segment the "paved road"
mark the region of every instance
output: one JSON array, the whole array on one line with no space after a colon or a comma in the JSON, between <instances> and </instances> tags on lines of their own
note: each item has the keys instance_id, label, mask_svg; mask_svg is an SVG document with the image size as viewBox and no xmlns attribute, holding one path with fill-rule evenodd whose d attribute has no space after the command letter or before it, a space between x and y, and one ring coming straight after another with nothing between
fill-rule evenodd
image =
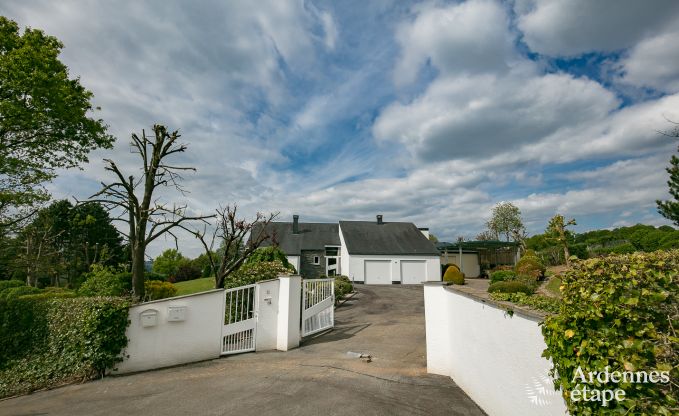
<instances>
[{"instance_id":1,"label":"paved road","mask_svg":"<svg viewBox=\"0 0 679 416\"><path fill-rule=\"evenodd\" d=\"M359 286L357 295L336 310L336 327L333 331L304 342L301 348L287 352L250 353L179 367L125 376L118 376L78 385L73 385L0 402L0 415L179 415L320 415L324 416L337 415L367 416L372 415L480 415L484 414L450 378L426 374L424 315L422 287L401 286ZM374 359L370 362L347 355L349 351L371 354Z\"/></svg>"}]
</instances>

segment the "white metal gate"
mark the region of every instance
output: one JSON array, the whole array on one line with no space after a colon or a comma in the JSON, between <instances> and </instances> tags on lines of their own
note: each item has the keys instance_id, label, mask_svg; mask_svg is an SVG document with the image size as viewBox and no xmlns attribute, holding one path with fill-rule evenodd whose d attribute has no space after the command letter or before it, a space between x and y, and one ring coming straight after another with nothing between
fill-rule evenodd
<instances>
[{"instance_id":1,"label":"white metal gate","mask_svg":"<svg viewBox=\"0 0 679 416\"><path fill-rule=\"evenodd\" d=\"M224 325L222 331L222 355L253 351L255 350L256 342L257 306L257 285L254 284L230 289L225 291Z\"/></svg>"},{"instance_id":2,"label":"white metal gate","mask_svg":"<svg viewBox=\"0 0 679 416\"><path fill-rule=\"evenodd\" d=\"M328 279L311 279L302 281L302 290L303 294L302 301L302 336L310 335L325 330L334 326L334 279L330 278Z\"/></svg>"}]
</instances>

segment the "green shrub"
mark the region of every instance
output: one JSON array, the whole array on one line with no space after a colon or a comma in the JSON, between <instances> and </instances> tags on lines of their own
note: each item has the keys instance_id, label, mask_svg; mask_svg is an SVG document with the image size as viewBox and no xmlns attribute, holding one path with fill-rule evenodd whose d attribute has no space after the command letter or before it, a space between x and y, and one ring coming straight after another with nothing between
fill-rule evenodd
<instances>
[{"instance_id":1,"label":"green shrub","mask_svg":"<svg viewBox=\"0 0 679 416\"><path fill-rule=\"evenodd\" d=\"M502 281L491 284L488 289L488 293L497 293L495 292L504 293L523 293L529 295L533 293L534 289L525 283L517 280L512 280L508 281Z\"/></svg>"},{"instance_id":2,"label":"green shrub","mask_svg":"<svg viewBox=\"0 0 679 416\"><path fill-rule=\"evenodd\" d=\"M452 265L448 267L443 277L443 281L447 282L451 282L457 285L464 285L465 281L465 275L456 266Z\"/></svg>"},{"instance_id":3,"label":"green shrub","mask_svg":"<svg viewBox=\"0 0 679 416\"><path fill-rule=\"evenodd\" d=\"M541 279L544 275L546 269L544 265L541 260L537 257L533 256L523 256L517 263L514 269L515 273L520 276L526 277L532 279L536 281Z\"/></svg>"},{"instance_id":4,"label":"green shrub","mask_svg":"<svg viewBox=\"0 0 679 416\"><path fill-rule=\"evenodd\" d=\"M268 280L275 279L281 275L289 275L295 272L292 269L285 267L283 263L277 260L278 261L267 262L247 263L242 266L237 271L226 277L225 282L225 288L232 288L240 286L252 284L262 280Z\"/></svg>"},{"instance_id":5,"label":"green shrub","mask_svg":"<svg viewBox=\"0 0 679 416\"><path fill-rule=\"evenodd\" d=\"M448 263L441 266L441 276L444 276L445 274L445 273L449 267L454 267L458 269L459 271L459 267L456 265L452 263Z\"/></svg>"},{"instance_id":6,"label":"green shrub","mask_svg":"<svg viewBox=\"0 0 679 416\"><path fill-rule=\"evenodd\" d=\"M176 296L177 292L177 288L173 283L154 280L144 281L144 288L145 292L144 301L149 301L162 299L171 297Z\"/></svg>"},{"instance_id":7,"label":"green shrub","mask_svg":"<svg viewBox=\"0 0 679 416\"><path fill-rule=\"evenodd\" d=\"M121 360L120 353L127 344L125 333L128 322L128 302L119 298L54 298L57 293L63 295L67 293L57 291L0 300L0 397L15 395L76 380L82 380L100 376Z\"/></svg>"},{"instance_id":8,"label":"green shrub","mask_svg":"<svg viewBox=\"0 0 679 416\"><path fill-rule=\"evenodd\" d=\"M490 277L490 283L496 283L496 282L512 280L516 278L516 274L514 271L508 270L500 270L492 273Z\"/></svg>"},{"instance_id":9,"label":"green shrub","mask_svg":"<svg viewBox=\"0 0 679 416\"><path fill-rule=\"evenodd\" d=\"M4 281L0 281L0 292L10 288L25 286L25 282L18 280L2 280Z\"/></svg>"},{"instance_id":10,"label":"green shrub","mask_svg":"<svg viewBox=\"0 0 679 416\"><path fill-rule=\"evenodd\" d=\"M511 293L495 292L490 294L490 297L495 300L511 302L522 306L526 306L549 313L558 313L560 306L560 300L538 294L528 295L522 292Z\"/></svg>"},{"instance_id":11,"label":"green shrub","mask_svg":"<svg viewBox=\"0 0 679 416\"><path fill-rule=\"evenodd\" d=\"M86 279L77 292L82 296L123 296L128 294L132 291L131 282L131 273L127 272L122 272L115 268L94 264L91 268L90 272L86 274Z\"/></svg>"},{"instance_id":12,"label":"green shrub","mask_svg":"<svg viewBox=\"0 0 679 416\"><path fill-rule=\"evenodd\" d=\"M295 268L288 261L287 257L284 252L277 247L270 246L272 247L261 247L254 251L246 261L246 264L250 264L257 263L279 261L288 269L293 273L296 273Z\"/></svg>"},{"instance_id":13,"label":"green shrub","mask_svg":"<svg viewBox=\"0 0 679 416\"><path fill-rule=\"evenodd\" d=\"M201 270L193 264L187 262L179 266L174 276L172 276L167 280L172 283L193 280L201 278L202 274Z\"/></svg>"},{"instance_id":14,"label":"green shrub","mask_svg":"<svg viewBox=\"0 0 679 416\"><path fill-rule=\"evenodd\" d=\"M535 250L531 249L526 249L522 257L538 257L538 256Z\"/></svg>"},{"instance_id":15,"label":"green shrub","mask_svg":"<svg viewBox=\"0 0 679 416\"><path fill-rule=\"evenodd\" d=\"M562 279L562 303L558 314L549 317L545 320L542 330L547 347L543 355L553 362L552 374L556 387L562 389L570 414L601 415L605 414L666 415L675 414L678 406L676 388L679 381L679 340L676 332L679 327L679 249L667 252L639 253L577 261ZM576 370L580 368L586 376L591 371L604 371L608 365L610 372L669 371L670 383L638 383L620 382L596 383L596 389L624 389L626 399L621 402L613 401L603 408L599 402L571 401L571 392L577 388Z\"/></svg>"},{"instance_id":16,"label":"green shrub","mask_svg":"<svg viewBox=\"0 0 679 416\"><path fill-rule=\"evenodd\" d=\"M159 273L151 272L145 272L144 274L144 278L145 280L166 281L167 277L166 276ZM131 273L129 273L130 279L131 282Z\"/></svg>"},{"instance_id":17,"label":"green shrub","mask_svg":"<svg viewBox=\"0 0 679 416\"><path fill-rule=\"evenodd\" d=\"M353 285L350 279L346 276L340 275L335 276L331 276L334 278L334 285L335 299L338 301L348 294L353 291Z\"/></svg>"},{"instance_id":18,"label":"green shrub","mask_svg":"<svg viewBox=\"0 0 679 416\"><path fill-rule=\"evenodd\" d=\"M17 287L12 287L8 288L0 293L0 298L15 298L20 296L33 294L42 293L42 289L34 287L26 286L21 286Z\"/></svg>"}]
</instances>

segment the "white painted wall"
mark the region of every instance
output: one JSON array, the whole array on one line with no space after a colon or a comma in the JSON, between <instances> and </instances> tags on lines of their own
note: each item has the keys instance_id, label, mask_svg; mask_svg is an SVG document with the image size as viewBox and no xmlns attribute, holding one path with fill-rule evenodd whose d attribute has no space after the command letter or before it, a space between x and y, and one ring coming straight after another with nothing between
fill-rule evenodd
<instances>
[{"instance_id":1,"label":"white painted wall","mask_svg":"<svg viewBox=\"0 0 679 416\"><path fill-rule=\"evenodd\" d=\"M479 277L481 272L478 253L462 253L463 267L463 271L466 277ZM459 253L455 253L449 252L447 255L443 254L440 259L441 264L446 264L451 263L459 266Z\"/></svg>"},{"instance_id":2,"label":"white painted wall","mask_svg":"<svg viewBox=\"0 0 679 416\"><path fill-rule=\"evenodd\" d=\"M353 281L364 282L365 260L391 260L391 275L392 281L401 282L401 271L400 262L403 260L422 260L426 262L426 281L440 281L440 261L438 256L399 256L377 255L351 255L347 254L347 269L342 270L348 270L347 274Z\"/></svg>"},{"instance_id":3,"label":"white painted wall","mask_svg":"<svg viewBox=\"0 0 679 416\"><path fill-rule=\"evenodd\" d=\"M206 292L145 303L131 307L129 311L130 324L127 329L128 345L124 352L125 360L117 365L117 373L126 373L147 370L220 357L221 350L221 334L224 312L224 290L214 290ZM167 322L169 306L186 306L185 320L178 322ZM156 311L156 326L142 327L141 313L146 311Z\"/></svg>"},{"instance_id":4,"label":"white painted wall","mask_svg":"<svg viewBox=\"0 0 679 416\"><path fill-rule=\"evenodd\" d=\"M279 289L279 306L277 333L277 342L276 349L283 351L298 347L301 339L300 329L301 315L301 304L302 300L301 293L301 286L302 278L299 276L283 276L278 278L280 282Z\"/></svg>"},{"instance_id":5,"label":"white painted wall","mask_svg":"<svg viewBox=\"0 0 679 416\"><path fill-rule=\"evenodd\" d=\"M566 415L565 404L559 392L554 391L552 381L548 374L552 364L540 355L546 347L536 318L528 317L516 312L510 317L504 310L480 300L467 297L442 284L429 283L424 286L427 353L427 371L431 373L449 376L486 412L491 416L538 415Z\"/></svg>"},{"instance_id":6,"label":"white painted wall","mask_svg":"<svg viewBox=\"0 0 679 416\"><path fill-rule=\"evenodd\" d=\"M258 305L255 349L259 351L276 349L277 344L278 324L279 290L279 279L263 281L258 282Z\"/></svg>"},{"instance_id":7,"label":"white painted wall","mask_svg":"<svg viewBox=\"0 0 679 416\"><path fill-rule=\"evenodd\" d=\"M219 358L221 354L222 331L223 327L225 302L223 288L211 291L149 302L131 307L129 311L130 324L127 329L128 345L124 352L124 361L118 364L115 373L121 374L160 368L210 359ZM258 282L258 305L256 337L256 351L277 349L284 351L299 346L300 338L301 292L301 276L282 276L275 280ZM170 307L186 307L184 321L168 322L168 311ZM142 316L149 313L155 314L155 325L142 327Z\"/></svg>"},{"instance_id":8,"label":"white painted wall","mask_svg":"<svg viewBox=\"0 0 679 416\"><path fill-rule=\"evenodd\" d=\"M349 272L351 267L349 265L350 259L349 255L343 235L342 230L340 224L339 229L340 244L341 242L340 253L341 258L340 261L340 274L347 276L351 279L352 278Z\"/></svg>"},{"instance_id":9,"label":"white painted wall","mask_svg":"<svg viewBox=\"0 0 679 416\"><path fill-rule=\"evenodd\" d=\"M286 256L289 263L294 266L297 273L301 272L300 271L300 256Z\"/></svg>"}]
</instances>

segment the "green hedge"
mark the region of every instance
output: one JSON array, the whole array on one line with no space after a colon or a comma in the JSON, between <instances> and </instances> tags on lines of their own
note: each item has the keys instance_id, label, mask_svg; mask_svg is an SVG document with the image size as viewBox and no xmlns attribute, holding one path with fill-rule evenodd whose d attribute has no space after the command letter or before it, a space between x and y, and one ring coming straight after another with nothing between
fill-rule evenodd
<instances>
[{"instance_id":1,"label":"green hedge","mask_svg":"<svg viewBox=\"0 0 679 416\"><path fill-rule=\"evenodd\" d=\"M499 292L500 293L524 293L527 295L533 294L534 290L532 287L523 282L515 280L511 280L509 281L502 281L491 284L488 288L488 292L491 293Z\"/></svg>"},{"instance_id":2,"label":"green hedge","mask_svg":"<svg viewBox=\"0 0 679 416\"><path fill-rule=\"evenodd\" d=\"M454 265L450 265L446 270L443 276L443 282L450 282L456 285L465 285L465 274L460 271L458 267Z\"/></svg>"},{"instance_id":3,"label":"green hedge","mask_svg":"<svg viewBox=\"0 0 679 416\"><path fill-rule=\"evenodd\" d=\"M556 386L563 390L570 413L574 415L602 415L606 414L661 415L678 414L677 386L679 382L679 339L676 332L679 328L679 249L667 252L639 253L576 261L572 270L566 273L562 281L562 303L558 314L548 317L543 324L542 331L548 348L543 355L551 359L554 365L552 372ZM670 384L615 382L587 384L588 388L615 390L619 388L625 391L626 399L620 402L612 401L605 408L598 402L571 400L571 394L581 380L575 378L577 369L581 368L585 375L593 371L604 372L608 366L610 372L669 371Z\"/></svg>"},{"instance_id":4,"label":"green hedge","mask_svg":"<svg viewBox=\"0 0 679 416\"><path fill-rule=\"evenodd\" d=\"M521 292L513 293L508 293L497 292L491 293L490 297L495 300L512 302L518 305L525 306L545 312L550 313L557 313L560 309L560 301L557 299L537 294L531 295L527 295Z\"/></svg>"},{"instance_id":5,"label":"green hedge","mask_svg":"<svg viewBox=\"0 0 679 416\"><path fill-rule=\"evenodd\" d=\"M507 281L515 279L517 275L514 271L508 270L497 270L499 271L492 272L490 276L490 284L503 281Z\"/></svg>"},{"instance_id":6,"label":"green hedge","mask_svg":"<svg viewBox=\"0 0 679 416\"><path fill-rule=\"evenodd\" d=\"M125 333L128 323L128 302L119 298L94 297L88 298L67 298L73 293L61 292L45 292L35 295L0 298L0 397L6 397L77 380L82 380L99 376L121 360L120 353L127 344Z\"/></svg>"}]
</instances>

